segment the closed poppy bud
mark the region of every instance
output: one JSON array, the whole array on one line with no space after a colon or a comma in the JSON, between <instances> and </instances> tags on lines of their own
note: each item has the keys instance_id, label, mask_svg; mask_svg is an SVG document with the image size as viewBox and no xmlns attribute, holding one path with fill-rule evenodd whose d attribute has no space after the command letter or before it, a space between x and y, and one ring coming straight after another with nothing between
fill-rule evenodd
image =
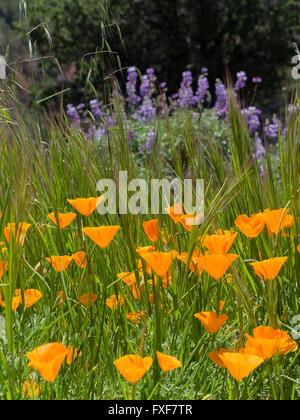
<instances>
[{"instance_id":1,"label":"closed poppy bud","mask_svg":"<svg viewBox=\"0 0 300 420\"><path fill-rule=\"evenodd\" d=\"M77 357L81 355L81 353L80 352L78 356L78 351L75 347L74 349L72 346L68 349L66 361L69 366Z\"/></svg>"},{"instance_id":2,"label":"closed poppy bud","mask_svg":"<svg viewBox=\"0 0 300 420\"><path fill-rule=\"evenodd\" d=\"M149 357L142 358L141 356L133 355L126 355L114 361L114 363L117 368L123 376L126 379L130 382L135 383L142 378L145 374L150 368L153 362L153 358Z\"/></svg>"},{"instance_id":3,"label":"closed poppy bud","mask_svg":"<svg viewBox=\"0 0 300 420\"><path fill-rule=\"evenodd\" d=\"M164 355L164 354L158 351L156 352L157 356L158 362L163 372L167 372L177 368L182 367L182 365L180 361L176 358L172 356L168 355Z\"/></svg>"}]
</instances>

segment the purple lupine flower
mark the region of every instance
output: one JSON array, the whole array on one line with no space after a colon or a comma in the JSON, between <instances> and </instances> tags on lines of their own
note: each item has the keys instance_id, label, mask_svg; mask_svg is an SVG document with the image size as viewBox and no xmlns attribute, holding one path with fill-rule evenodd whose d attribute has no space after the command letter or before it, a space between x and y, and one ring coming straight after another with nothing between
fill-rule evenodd
<instances>
[{"instance_id":1,"label":"purple lupine flower","mask_svg":"<svg viewBox=\"0 0 300 420\"><path fill-rule=\"evenodd\" d=\"M252 80L253 83L262 83L262 78L258 76L259 77L253 77Z\"/></svg>"},{"instance_id":2,"label":"purple lupine flower","mask_svg":"<svg viewBox=\"0 0 300 420\"><path fill-rule=\"evenodd\" d=\"M182 80L180 89L178 93L178 100L179 108L184 109L191 107L191 106L195 105L196 102L192 86L193 80L192 73L189 71L184 71L182 75Z\"/></svg>"},{"instance_id":3,"label":"purple lupine flower","mask_svg":"<svg viewBox=\"0 0 300 420\"><path fill-rule=\"evenodd\" d=\"M201 72L204 73L208 72L208 69L206 67L202 67Z\"/></svg>"},{"instance_id":4,"label":"purple lupine flower","mask_svg":"<svg viewBox=\"0 0 300 420\"><path fill-rule=\"evenodd\" d=\"M198 105L199 103L204 101L208 91L209 87L209 83L207 77L201 76L200 76L198 80L198 87L195 96L195 101Z\"/></svg>"},{"instance_id":5,"label":"purple lupine flower","mask_svg":"<svg viewBox=\"0 0 300 420\"><path fill-rule=\"evenodd\" d=\"M156 109L151 98L147 96L146 96L143 101L143 102L136 112L135 112L133 116L134 118L139 120L144 123L152 119L156 114Z\"/></svg>"},{"instance_id":6,"label":"purple lupine flower","mask_svg":"<svg viewBox=\"0 0 300 420\"><path fill-rule=\"evenodd\" d=\"M275 114L272 120L272 122L270 122L267 120L266 119L266 124L264 128L264 132L267 137L271 139L276 139L278 138L279 128L279 121Z\"/></svg>"},{"instance_id":7,"label":"purple lupine flower","mask_svg":"<svg viewBox=\"0 0 300 420\"><path fill-rule=\"evenodd\" d=\"M85 104L81 103L75 108L79 111L85 108Z\"/></svg>"},{"instance_id":8,"label":"purple lupine flower","mask_svg":"<svg viewBox=\"0 0 300 420\"><path fill-rule=\"evenodd\" d=\"M237 73L237 80L235 84L235 88L236 90L240 90L244 88L246 84L247 78L246 73L243 71L241 71Z\"/></svg>"},{"instance_id":9,"label":"purple lupine flower","mask_svg":"<svg viewBox=\"0 0 300 420\"><path fill-rule=\"evenodd\" d=\"M97 100L95 99L90 101L90 108L93 115L97 118L103 117L103 113L100 108L100 106Z\"/></svg>"},{"instance_id":10,"label":"purple lupine flower","mask_svg":"<svg viewBox=\"0 0 300 420\"><path fill-rule=\"evenodd\" d=\"M252 134L259 130L260 125L259 115L261 114L261 110L257 109L257 108L253 106L243 109L241 112L243 116L245 114L248 127L249 133Z\"/></svg>"},{"instance_id":11,"label":"purple lupine flower","mask_svg":"<svg viewBox=\"0 0 300 420\"><path fill-rule=\"evenodd\" d=\"M72 104L68 104L67 106L67 110L66 112L68 116L71 121L71 127L77 126L78 128L80 125L80 121L81 121L79 113L77 109Z\"/></svg>"},{"instance_id":12,"label":"purple lupine flower","mask_svg":"<svg viewBox=\"0 0 300 420\"><path fill-rule=\"evenodd\" d=\"M148 133L147 138L145 145L141 146L139 149L140 152L145 152L145 150L147 154L150 154L153 148L154 141L155 137L155 133L153 129L150 129Z\"/></svg>"},{"instance_id":13,"label":"purple lupine flower","mask_svg":"<svg viewBox=\"0 0 300 420\"><path fill-rule=\"evenodd\" d=\"M166 88L167 84L166 82L161 82L160 85L159 85L162 90L164 90Z\"/></svg>"},{"instance_id":14,"label":"purple lupine flower","mask_svg":"<svg viewBox=\"0 0 300 420\"><path fill-rule=\"evenodd\" d=\"M126 90L129 102L130 107L135 107L141 100L141 98L137 95L136 90L137 78L138 76L137 71L135 67L129 67L127 71L127 75Z\"/></svg>"},{"instance_id":15,"label":"purple lupine flower","mask_svg":"<svg viewBox=\"0 0 300 420\"><path fill-rule=\"evenodd\" d=\"M228 104L227 94L225 85L224 84L221 80L217 80L216 83L215 87L216 101L214 107L219 117L223 117L227 115L229 111Z\"/></svg>"},{"instance_id":16,"label":"purple lupine flower","mask_svg":"<svg viewBox=\"0 0 300 420\"><path fill-rule=\"evenodd\" d=\"M178 93L176 93L172 95L171 98L173 100L179 99L177 98L179 97Z\"/></svg>"},{"instance_id":17,"label":"purple lupine flower","mask_svg":"<svg viewBox=\"0 0 300 420\"><path fill-rule=\"evenodd\" d=\"M143 75L142 78L140 89L140 94L143 99L146 97L150 97L151 93L151 83L149 78L148 75Z\"/></svg>"},{"instance_id":18,"label":"purple lupine flower","mask_svg":"<svg viewBox=\"0 0 300 420\"><path fill-rule=\"evenodd\" d=\"M156 81L157 79L155 75L155 70L153 68L150 68L146 69L146 72L149 78L152 83Z\"/></svg>"},{"instance_id":19,"label":"purple lupine flower","mask_svg":"<svg viewBox=\"0 0 300 420\"><path fill-rule=\"evenodd\" d=\"M253 154L253 158L258 160L264 157L264 156L266 152L265 148L262 141L258 135L256 135L254 142L255 149Z\"/></svg>"}]
</instances>

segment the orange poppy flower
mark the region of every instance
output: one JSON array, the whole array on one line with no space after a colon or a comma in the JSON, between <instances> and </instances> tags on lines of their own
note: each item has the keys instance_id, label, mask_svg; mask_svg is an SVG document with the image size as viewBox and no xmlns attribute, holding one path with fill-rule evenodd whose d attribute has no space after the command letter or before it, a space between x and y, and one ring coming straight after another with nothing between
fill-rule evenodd
<instances>
[{"instance_id":1,"label":"orange poppy flower","mask_svg":"<svg viewBox=\"0 0 300 420\"><path fill-rule=\"evenodd\" d=\"M103 248L107 247L110 243L119 230L121 226L101 226L99 227L87 227L82 229L83 232L94 242L100 247Z\"/></svg>"},{"instance_id":2,"label":"orange poppy flower","mask_svg":"<svg viewBox=\"0 0 300 420\"><path fill-rule=\"evenodd\" d=\"M88 293L87 293L78 298L80 302L80 303L86 307L91 306L94 304L98 297L96 294Z\"/></svg>"},{"instance_id":3,"label":"orange poppy flower","mask_svg":"<svg viewBox=\"0 0 300 420\"><path fill-rule=\"evenodd\" d=\"M58 213L58 224L57 221L56 216L54 212L51 213L47 216L52 220L55 225L58 225L59 223L60 228L63 229L68 226L69 226L72 221L76 218L76 214L72 212L67 213L63 214L64 213Z\"/></svg>"},{"instance_id":4,"label":"orange poppy flower","mask_svg":"<svg viewBox=\"0 0 300 420\"><path fill-rule=\"evenodd\" d=\"M68 202L81 214L85 216L88 216L94 212L99 204L104 200L104 199L103 195L99 197L83 198L72 199L67 199Z\"/></svg>"},{"instance_id":5,"label":"orange poppy flower","mask_svg":"<svg viewBox=\"0 0 300 420\"><path fill-rule=\"evenodd\" d=\"M124 302L124 300L120 295L116 296L117 295L112 295L110 298L106 299L106 304L110 309L117 310L118 308L118 306L123 306Z\"/></svg>"},{"instance_id":6,"label":"orange poppy flower","mask_svg":"<svg viewBox=\"0 0 300 420\"><path fill-rule=\"evenodd\" d=\"M250 218L247 215L243 214L237 217L235 221L235 225L240 229L240 231L244 234L249 238L256 238L262 231L265 225L265 221L263 216L262 213L252 215Z\"/></svg>"},{"instance_id":7,"label":"orange poppy flower","mask_svg":"<svg viewBox=\"0 0 300 420\"><path fill-rule=\"evenodd\" d=\"M222 311L225 303L222 299L219 304L219 310Z\"/></svg>"},{"instance_id":8,"label":"orange poppy flower","mask_svg":"<svg viewBox=\"0 0 300 420\"><path fill-rule=\"evenodd\" d=\"M156 251L152 252L146 252L141 254L141 256L150 266L157 275L161 276L165 276L167 273L172 263L172 262L176 257L178 253L177 251L171 250L173 251L165 252L160 252Z\"/></svg>"},{"instance_id":9,"label":"orange poppy flower","mask_svg":"<svg viewBox=\"0 0 300 420\"><path fill-rule=\"evenodd\" d=\"M300 243L297 247L297 250L299 254L300 252Z\"/></svg>"},{"instance_id":10,"label":"orange poppy flower","mask_svg":"<svg viewBox=\"0 0 300 420\"><path fill-rule=\"evenodd\" d=\"M176 358L172 356L168 355L164 355L164 354L158 351L156 352L157 356L158 362L163 372L167 372L173 370L177 368L182 367L182 363Z\"/></svg>"},{"instance_id":11,"label":"orange poppy flower","mask_svg":"<svg viewBox=\"0 0 300 420\"><path fill-rule=\"evenodd\" d=\"M269 234L271 237L273 233L275 236L279 230L279 232L286 228L290 227L294 225L294 220L293 216L288 214L289 210L287 209L281 209L277 210L266 210L263 214L264 219L268 229Z\"/></svg>"},{"instance_id":12,"label":"orange poppy flower","mask_svg":"<svg viewBox=\"0 0 300 420\"><path fill-rule=\"evenodd\" d=\"M222 368L226 368L225 364L223 362L220 358L219 356L225 353L232 353L228 350L223 348L217 351L213 351L208 353L208 357L216 364L220 367Z\"/></svg>"},{"instance_id":13,"label":"orange poppy flower","mask_svg":"<svg viewBox=\"0 0 300 420\"><path fill-rule=\"evenodd\" d=\"M274 280L279 273L282 267L286 261L287 261L288 257L282 257L280 258L276 257L278 258L273 258L259 262L255 262L250 264L253 266L255 272L261 279L266 280Z\"/></svg>"},{"instance_id":14,"label":"orange poppy flower","mask_svg":"<svg viewBox=\"0 0 300 420\"><path fill-rule=\"evenodd\" d=\"M175 224L179 223L181 218L184 214L183 209L183 207L181 203L177 203L173 206L165 209L166 213L168 214Z\"/></svg>"},{"instance_id":15,"label":"orange poppy flower","mask_svg":"<svg viewBox=\"0 0 300 420\"><path fill-rule=\"evenodd\" d=\"M27 307L25 308L29 308L39 301L43 296L41 292L35 289L30 289L24 290L24 303L22 300L22 296L20 288L15 291L15 296L18 296L20 299L20 303L22 303Z\"/></svg>"},{"instance_id":16,"label":"orange poppy flower","mask_svg":"<svg viewBox=\"0 0 300 420\"><path fill-rule=\"evenodd\" d=\"M72 255L73 259L78 267L82 268L82 269L87 266L86 253L84 251L80 251Z\"/></svg>"},{"instance_id":17,"label":"orange poppy flower","mask_svg":"<svg viewBox=\"0 0 300 420\"><path fill-rule=\"evenodd\" d=\"M195 263L194 258L197 258L203 256L200 250L195 250L192 254L190 259L189 268L191 271L198 275L200 275L203 269L203 268L199 263ZM188 257L188 253L186 252L184 252L177 256L177 260L178 259L184 263L187 264Z\"/></svg>"},{"instance_id":18,"label":"orange poppy flower","mask_svg":"<svg viewBox=\"0 0 300 420\"><path fill-rule=\"evenodd\" d=\"M18 224L14 223L8 223L4 230L4 234L6 239L9 244L10 240L10 236L12 235L15 237L16 241L23 245L25 240L26 234L26 233L31 226L32 225L25 222L22 222ZM17 234L16 231L16 225L17 227Z\"/></svg>"},{"instance_id":19,"label":"orange poppy flower","mask_svg":"<svg viewBox=\"0 0 300 420\"><path fill-rule=\"evenodd\" d=\"M122 272L117 275L117 277L123 281L130 288L134 298L137 299L140 297L140 291L137 285L136 284L136 278L134 273L126 272Z\"/></svg>"},{"instance_id":20,"label":"orange poppy flower","mask_svg":"<svg viewBox=\"0 0 300 420\"><path fill-rule=\"evenodd\" d=\"M140 312L142 313L136 312L128 313L126 316L126 318L130 320L132 322L136 324L138 324L142 321L141 320L145 315L145 311Z\"/></svg>"},{"instance_id":21,"label":"orange poppy flower","mask_svg":"<svg viewBox=\"0 0 300 420\"><path fill-rule=\"evenodd\" d=\"M224 352L224 353L217 355L221 361L225 366L233 377L238 381L239 381L247 376L255 369L264 362L264 359L260 357L254 355L239 353Z\"/></svg>"},{"instance_id":22,"label":"orange poppy flower","mask_svg":"<svg viewBox=\"0 0 300 420\"><path fill-rule=\"evenodd\" d=\"M141 356L133 355L126 355L114 361L114 363L117 368L123 376L126 379L130 382L135 383L142 378L145 374L150 368L153 362L153 358L149 357L142 358Z\"/></svg>"},{"instance_id":23,"label":"orange poppy flower","mask_svg":"<svg viewBox=\"0 0 300 420\"><path fill-rule=\"evenodd\" d=\"M143 253L149 252L153 252L155 251L155 247L153 246L148 246L144 247L140 247L136 249L136 251L141 257Z\"/></svg>"},{"instance_id":24,"label":"orange poppy flower","mask_svg":"<svg viewBox=\"0 0 300 420\"><path fill-rule=\"evenodd\" d=\"M194 263L198 264L212 277L216 280L221 279L230 266L238 257L238 255L234 254L221 255L217 254L206 255L201 257L193 258Z\"/></svg>"},{"instance_id":25,"label":"orange poppy flower","mask_svg":"<svg viewBox=\"0 0 300 420\"><path fill-rule=\"evenodd\" d=\"M195 213L190 213L192 214L186 214L180 217L179 221L182 226L188 231L191 232L193 228L193 226L197 226L200 218L202 216L198 215L195 215Z\"/></svg>"},{"instance_id":26,"label":"orange poppy flower","mask_svg":"<svg viewBox=\"0 0 300 420\"><path fill-rule=\"evenodd\" d=\"M213 254L217 254L221 255L222 254L226 255L230 249L237 235L237 233L233 233L230 231L225 231L225 234L221 231L219 234L215 235L205 235L204 239L202 243L202 246L209 249Z\"/></svg>"},{"instance_id":27,"label":"orange poppy flower","mask_svg":"<svg viewBox=\"0 0 300 420\"><path fill-rule=\"evenodd\" d=\"M272 357L278 350L280 354L285 354L291 351L293 352L297 351L298 347L297 343L289 337L288 333L285 332L278 329L274 330L273 328L261 326L254 329L253 333L253 337L247 335L248 340L245 347L245 351L250 354L256 355L264 359L268 359Z\"/></svg>"},{"instance_id":28,"label":"orange poppy flower","mask_svg":"<svg viewBox=\"0 0 300 420\"><path fill-rule=\"evenodd\" d=\"M34 395L37 396L39 395L41 388L41 386L39 386L34 382L25 381L22 386L22 393L25 398L32 398Z\"/></svg>"},{"instance_id":29,"label":"orange poppy flower","mask_svg":"<svg viewBox=\"0 0 300 420\"><path fill-rule=\"evenodd\" d=\"M73 258L74 257L65 255L66 256L52 256L49 258L48 256L46 259L52 266L57 272L62 272L66 270L73 259Z\"/></svg>"},{"instance_id":30,"label":"orange poppy flower","mask_svg":"<svg viewBox=\"0 0 300 420\"><path fill-rule=\"evenodd\" d=\"M8 270L8 262L6 261L0 261L0 278L1 280L4 274L4 272L7 272Z\"/></svg>"},{"instance_id":31,"label":"orange poppy flower","mask_svg":"<svg viewBox=\"0 0 300 420\"><path fill-rule=\"evenodd\" d=\"M81 355L81 351L78 356L78 350L75 348L74 348L71 346L68 350L66 358L66 361L68 365L71 365L74 360L79 356Z\"/></svg>"},{"instance_id":32,"label":"orange poppy flower","mask_svg":"<svg viewBox=\"0 0 300 420\"><path fill-rule=\"evenodd\" d=\"M154 220L147 221L143 223L143 228L150 241L155 242L158 240L159 236L159 226L158 219L154 219Z\"/></svg>"},{"instance_id":33,"label":"orange poppy flower","mask_svg":"<svg viewBox=\"0 0 300 420\"><path fill-rule=\"evenodd\" d=\"M27 353L27 356L30 362L28 366L35 368L42 376L47 382L53 382L55 379L66 356L68 352L67 346L59 343L49 343L36 348L32 351Z\"/></svg>"},{"instance_id":34,"label":"orange poppy flower","mask_svg":"<svg viewBox=\"0 0 300 420\"><path fill-rule=\"evenodd\" d=\"M206 331L212 334L216 333L228 319L228 317L226 314L222 314L218 315L217 314L216 312L201 312L193 315L195 317L200 320L204 327Z\"/></svg>"},{"instance_id":35,"label":"orange poppy flower","mask_svg":"<svg viewBox=\"0 0 300 420\"><path fill-rule=\"evenodd\" d=\"M12 311L15 311L19 306L21 302L20 296L14 296L16 297L12 297L11 307ZM5 302L2 298L2 292L0 287L0 305L5 308L6 305Z\"/></svg>"}]
</instances>

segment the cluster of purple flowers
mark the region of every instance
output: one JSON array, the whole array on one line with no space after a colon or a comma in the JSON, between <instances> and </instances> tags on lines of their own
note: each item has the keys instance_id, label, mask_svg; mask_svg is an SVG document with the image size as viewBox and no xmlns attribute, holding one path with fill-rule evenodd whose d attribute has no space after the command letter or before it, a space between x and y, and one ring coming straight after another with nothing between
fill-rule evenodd
<instances>
[{"instance_id":1,"label":"cluster of purple flowers","mask_svg":"<svg viewBox=\"0 0 300 420\"><path fill-rule=\"evenodd\" d=\"M139 79L136 67L129 67L127 71L126 89L128 110L133 119L144 125L158 117L163 118L173 109L188 109L196 107L202 107L209 102L209 84L207 74L207 68L203 67L197 83L195 92L192 72L188 70L183 72L181 84L179 90L168 99L166 94L168 90L166 82L158 83L154 69L149 67ZM249 132L254 138L255 150L253 154L257 160L265 156L265 149L258 133L262 131L265 136L270 139L276 139L278 135L279 121L275 115L271 122L266 121L263 131L261 127L261 110L252 105L241 110L247 123ZM107 133L108 129L114 126L118 120L112 114L102 109L100 103L94 99L89 102L90 111L95 118L96 127L90 128L85 132L88 137L102 137ZM213 108L218 118L227 118L229 113L227 87L221 80L217 80L215 86L215 95L216 99ZM69 104L66 112L74 127L80 127L81 115L86 112L84 103L76 106ZM239 71L234 86L235 95L246 86L248 78L244 71ZM153 147L155 135L154 129L150 129L145 143L139 150L143 152L150 153ZM136 135L132 128L124 107L124 117L128 124L127 133L128 141L130 144ZM261 76L252 77L252 83L257 85L262 82Z\"/></svg>"}]
</instances>

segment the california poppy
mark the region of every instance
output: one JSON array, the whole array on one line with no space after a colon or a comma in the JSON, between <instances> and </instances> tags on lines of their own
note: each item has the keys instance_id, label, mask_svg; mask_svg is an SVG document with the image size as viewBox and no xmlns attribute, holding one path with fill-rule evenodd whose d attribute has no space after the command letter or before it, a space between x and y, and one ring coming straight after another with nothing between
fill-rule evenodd
<instances>
[{"instance_id":1,"label":"california poppy","mask_svg":"<svg viewBox=\"0 0 300 420\"><path fill-rule=\"evenodd\" d=\"M35 289L30 289L24 290L24 303L22 300L22 296L20 288L15 291L15 296L19 296L20 300L20 303L22 303L27 307L25 308L29 308L39 301L43 296L41 292Z\"/></svg>"},{"instance_id":2,"label":"california poppy","mask_svg":"<svg viewBox=\"0 0 300 420\"><path fill-rule=\"evenodd\" d=\"M71 364L77 357L81 355L81 353L80 352L78 356L78 350L75 348L74 348L71 346L68 350L66 358L66 361L68 365L72 365Z\"/></svg>"},{"instance_id":3,"label":"california poppy","mask_svg":"<svg viewBox=\"0 0 300 420\"><path fill-rule=\"evenodd\" d=\"M249 238L256 238L262 231L265 225L265 220L261 212L253 215L249 218L247 215L243 214L237 217L236 221L235 219L235 224L241 231L243 233Z\"/></svg>"},{"instance_id":4,"label":"california poppy","mask_svg":"<svg viewBox=\"0 0 300 420\"><path fill-rule=\"evenodd\" d=\"M225 231L225 233L222 232L222 231L215 235L206 235L202 243L202 246L209 249L213 254L217 254L221 255L222 254L226 255L230 249L237 235L237 233L233 233L230 231Z\"/></svg>"},{"instance_id":5,"label":"california poppy","mask_svg":"<svg viewBox=\"0 0 300 420\"><path fill-rule=\"evenodd\" d=\"M173 250L174 251L164 252L160 252L156 251L152 252L146 252L141 254L141 256L150 266L157 275L162 276L166 275L174 259L177 256L178 252Z\"/></svg>"},{"instance_id":6,"label":"california poppy","mask_svg":"<svg viewBox=\"0 0 300 420\"><path fill-rule=\"evenodd\" d=\"M154 220L147 221L143 223L143 228L150 241L155 242L159 239L159 226L158 219L154 219Z\"/></svg>"},{"instance_id":7,"label":"california poppy","mask_svg":"<svg viewBox=\"0 0 300 420\"><path fill-rule=\"evenodd\" d=\"M276 330L270 327L261 326L254 329L253 333L253 337L247 335L248 340L246 344L245 349L247 353L256 355L264 359L268 359L272 357L278 350L280 354L285 354L291 351L293 352L297 351L298 347L297 343L289 337L288 333L285 332L278 329Z\"/></svg>"},{"instance_id":8,"label":"california poppy","mask_svg":"<svg viewBox=\"0 0 300 420\"><path fill-rule=\"evenodd\" d=\"M67 346L59 343L49 343L36 348L32 351L27 353L27 356L30 362L27 366L33 367L38 370L38 371L47 382L53 382L56 377L63 362L68 352Z\"/></svg>"},{"instance_id":9,"label":"california poppy","mask_svg":"<svg viewBox=\"0 0 300 420\"><path fill-rule=\"evenodd\" d=\"M288 257L276 257L278 258L273 258L259 262L255 262L250 264L253 266L255 272L261 279L266 280L274 280L279 273L284 263L287 261Z\"/></svg>"},{"instance_id":10,"label":"california poppy","mask_svg":"<svg viewBox=\"0 0 300 420\"><path fill-rule=\"evenodd\" d=\"M54 212L51 213L47 216L52 220L55 225L58 225L59 223L60 228L63 229L68 226L69 226L72 221L76 218L76 214L72 212L66 213L58 213L58 223L56 217L56 216Z\"/></svg>"},{"instance_id":11,"label":"california poppy","mask_svg":"<svg viewBox=\"0 0 300 420\"><path fill-rule=\"evenodd\" d=\"M0 261L0 278L1 280L4 274L4 272L7 272L8 270L8 262L6 261Z\"/></svg>"},{"instance_id":12,"label":"california poppy","mask_svg":"<svg viewBox=\"0 0 300 420\"><path fill-rule=\"evenodd\" d=\"M114 363L117 368L123 376L124 378L133 383L135 383L145 375L145 374L150 368L153 362L153 358L149 357L142 358L141 356L133 355L126 355L114 361Z\"/></svg>"},{"instance_id":13,"label":"california poppy","mask_svg":"<svg viewBox=\"0 0 300 420\"><path fill-rule=\"evenodd\" d=\"M83 232L94 242L100 247L103 248L107 247L110 243L119 230L121 226L101 226L99 227L87 227L82 229Z\"/></svg>"},{"instance_id":14,"label":"california poppy","mask_svg":"<svg viewBox=\"0 0 300 420\"><path fill-rule=\"evenodd\" d=\"M293 226L294 222L294 217L288 214L289 210L287 209L282 209L284 208L277 210L270 211L272 210L266 210L263 214L264 219L267 226L270 237L272 234L276 235L278 231L279 232L286 228Z\"/></svg>"},{"instance_id":15,"label":"california poppy","mask_svg":"<svg viewBox=\"0 0 300 420\"><path fill-rule=\"evenodd\" d=\"M166 213L168 214L175 224L179 223L181 218L184 214L183 209L183 207L181 203L177 203L173 206L165 209Z\"/></svg>"},{"instance_id":16,"label":"california poppy","mask_svg":"<svg viewBox=\"0 0 300 420\"><path fill-rule=\"evenodd\" d=\"M193 272L198 275L200 275L203 269L204 268L200 265L200 261L198 259L197 264L194 260L194 258L197 258L203 256L201 252L202 251L196 250L192 253L189 264L189 269ZM177 259L178 259L184 263L187 264L188 258L188 253L186 252L180 253L182 254L177 255Z\"/></svg>"},{"instance_id":17,"label":"california poppy","mask_svg":"<svg viewBox=\"0 0 300 420\"><path fill-rule=\"evenodd\" d=\"M136 324L138 324L142 321L141 320L145 315L145 311L140 312L142 313L137 312L133 312L126 314L126 318L132 322Z\"/></svg>"},{"instance_id":18,"label":"california poppy","mask_svg":"<svg viewBox=\"0 0 300 420\"><path fill-rule=\"evenodd\" d=\"M88 216L94 212L99 204L104 200L104 199L103 195L99 197L83 198L71 199L67 199L68 202L81 214L85 216Z\"/></svg>"},{"instance_id":19,"label":"california poppy","mask_svg":"<svg viewBox=\"0 0 300 420\"><path fill-rule=\"evenodd\" d=\"M182 367L182 363L176 358L172 356L168 355L166 355L158 351L156 352L157 356L158 362L163 372L167 372L173 370L177 368Z\"/></svg>"},{"instance_id":20,"label":"california poppy","mask_svg":"<svg viewBox=\"0 0 300 420\"><path fill-rule=\"evenodd\" d=\"M118 306L123 306L124 302L124 300L120 295L116 296L117 295L112 295L110 298L106 299L106 304L109 308L114 310L118 309Z\"/></svg>"},{"instance_id":21,"label":"california poppy","mask_svg":"<svg viewBox=\"0 0 300 420\"><path fill-rule=\"evenodd\" d=\"M31 398L34 396L38 396L40 392L41 388L42 387L36 384L38 383L34 382L25 381L22 386L22 393L25 398Z\"/></svg>"},{"instance_id":22,"label":"california poppy","mask_svg":"<svg viewBox=\"0 0 300 420\"><path fill-rule=\"evenodd\" d=\"M148 246L144 247L140 247L136 249L136 251L141 257L143 253L149 252L153 252L155 251L155 247L153 246Z\"/></svg>"},{"instance_id":23,"label":"california poppy","mask_svg":"<svg viewBox=\"0 0 300 420\"><path fill-rule=\"evenodd\" d=\"M78 267L83 268L87 265L86 254L84 251L80 251L72 255L74 261Z\"/></svg>"},{"instance_id":24,"label":"california poppy","mask_svg":"<svg viewBox=\"0 0 300 420\"><path fill-rule=\"evenodd\" d=\"M221 314L219 315L218 316L216 312L201 312L193 315L200 320L204 327L206 331L212 334L216 333L228 319L228 316L225 314Z\"/></svg>"},{"instance_id":25,"label":"california poppy","mask_svg":"<svg viewBox=\"0 0 300 420\"><path fill-rule=\"evenodd\" d=\"M198 264L212 277L216 280L221 279L230 266L238 257L238 255L234 254L221 255L217 254L211 254L200 257L193 258L194 263Z\"/></svg>"},{"instance_id":26,"label":"california poppy","mask_svg":"<svg viewBox=\"0 0 300 420\"><path fill-rule=\"evenodd\" d=\"M11 235L13 235L13 237L15 237L16 242L18 242L22 245L24 244L26 233L31 226L32 225L25 222L22 222L18 224L14 223L8 223L4 230L4 234L7 241L9 244ZM17 233L16 230L16 226L17 228Z\"/></svg>"},{"instance_id":27,"label":"california poppy","mask_svg":"<svg viewBox=\"0 0 300 420\"><path fill-rule=\"evenodd\" d=\"M87 307L94 304L98 297L96 294L88 293L87 293L83 295L79 298L80 303L85 306Z\"/></svg>"},{"instance_id":28,"label":"california poppy","mask_svg":"<svg viewBox=\"0 0 300 420\"><path fill-rule=\"evenodd\" d=\"M69 265L73 259L73 258L74 257L65 255L66 256L52 256L49 258L48 256L46 259L52 266L57 272L62 272L67 269Z\"/></svg>"},{"instance_id":29,"label":"california poppy","mask_svg":"<svg viewBox=\"0 0 300 420\"><path fill-rule=\"evenodd\" d=\"M238 381L239 381L247 376L255 369L264 362L264 359L255 355L238 353L225 352L218 355L218 356L221 361L225 366L233 377Z\"/></svg>"},{"instance_id":30,"label":"california poppy","mask_svg":"<svg viewBox=\"0 0 300 420\"><path fill-rule=\"evenodd\" d=\"M12 296L11 307L12 311L14 311L18 308L21 303L21 301L20 296L14 296L13 298ZM5 302L2 298L2 292L0 287L0 304L3 308L4 307L6 306Z\"/></svg>"},{"instance_id":31,"label":"california poppy","mask_svg":"<svg viewBox=\"0 0 300 420\"><path fill-rule=\"evenodd\" d=\"M221 349L217 351L213 351L208 353L208 357L216 364L220 367L222 368L226 368L225 364L223 362L220 358L219 356L225 353L230 353L230 351L226 349L221 348Z\"/></svg>"},{"instance_id":32,"label":"california poppy","mask_svg":"<svg viewBox=\"0 0 300 420\"><path fill-rule=\"evenodd\" d=\"M297 250L299 254L300 252L300 243L297 247Z\"/></svg>"},{"instance_id":33,"label":"california poppy","mask_svg":"<svg viewBox=\"0 0 300 420\"><path fill-rule=\"evenodd\" d=\"M117 275L119 279L120 279L130 288L134 298L137 299L140 297L140 291L136 283L136 278L134 273L126 272L122 272L124 273L120 273Z\"/></svg>"}]
</instances>

